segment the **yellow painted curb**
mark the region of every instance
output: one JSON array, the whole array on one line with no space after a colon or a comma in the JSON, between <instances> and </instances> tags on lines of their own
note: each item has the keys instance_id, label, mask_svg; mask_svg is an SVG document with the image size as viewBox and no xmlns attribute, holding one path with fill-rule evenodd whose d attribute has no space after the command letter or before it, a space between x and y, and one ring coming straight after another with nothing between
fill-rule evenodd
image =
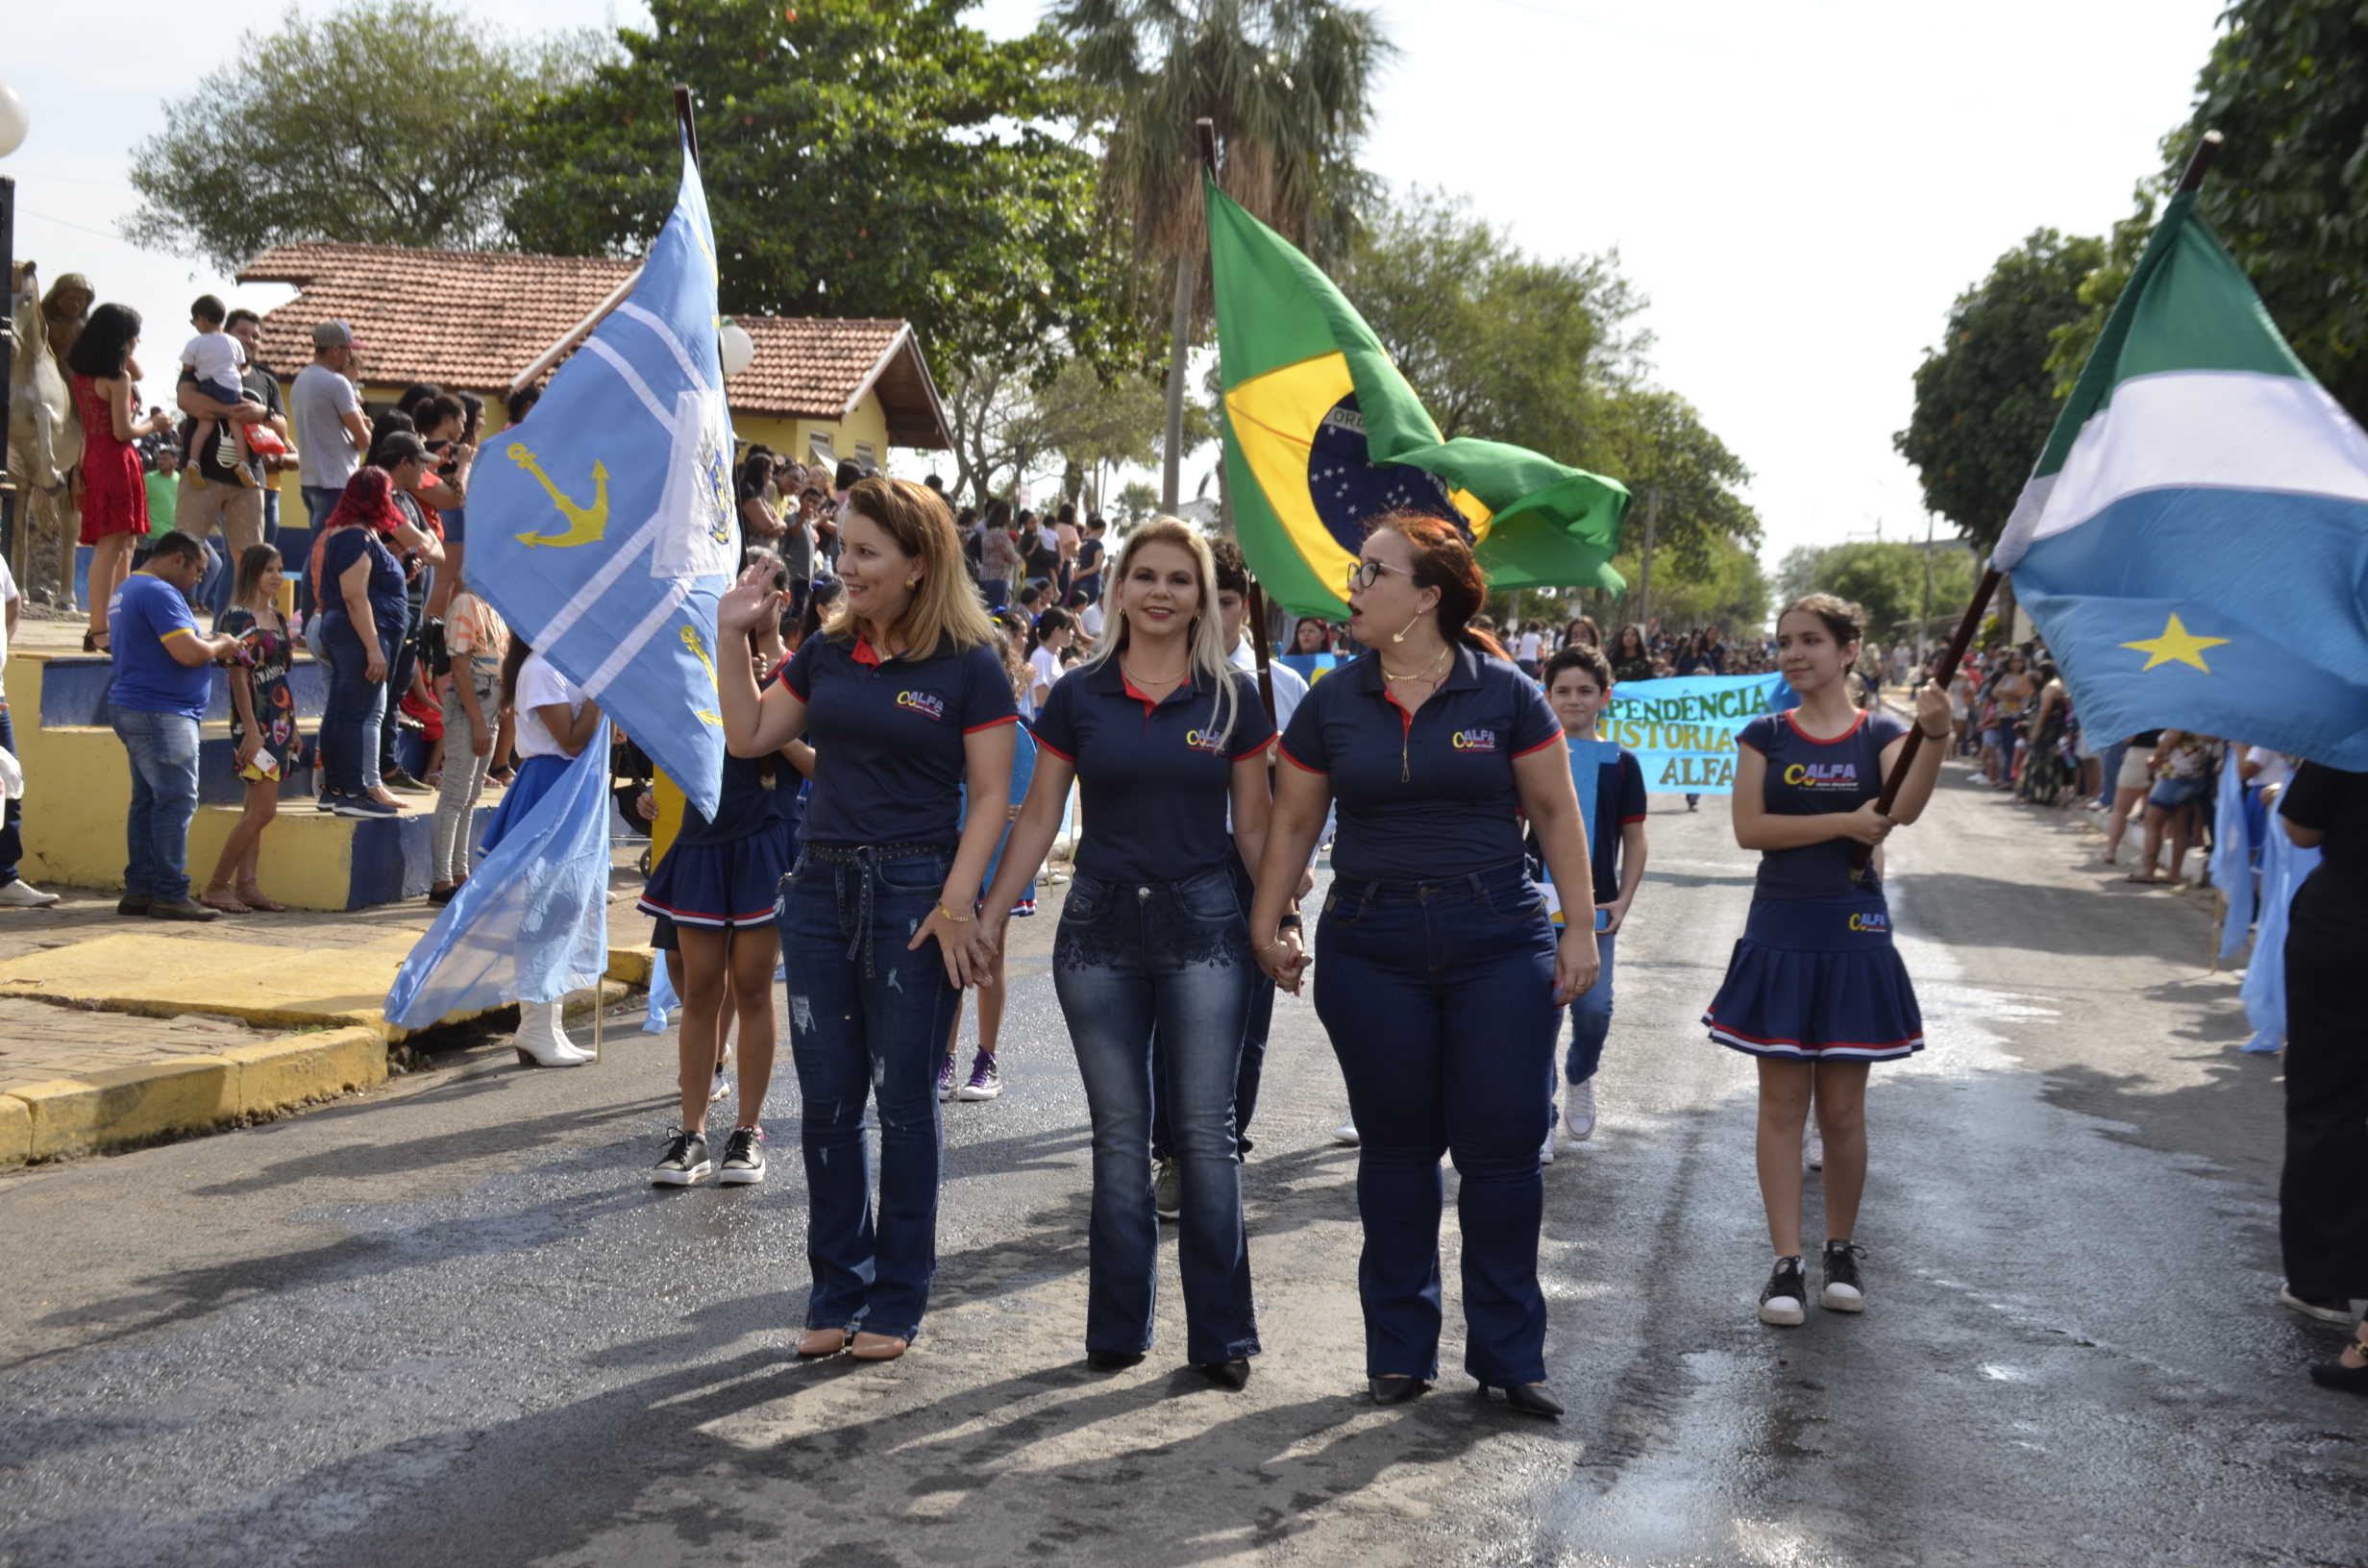
<instances>
[{"instance_id":1,"label":"yellow painted curb","mask_svg":"<svg viewBox=\"0 0 2368 1568\"><path fill-rule=\"evenodd\" d=\"M105 1070L79 1078L21 1086L9 1092L31 1112L29 1158L38 1160L141 1140L165 1133L202 1129L235 1114L226 1105L232 1066L220 1056L199 1056Z\"/></svg>"},{"instance_id":2,"label":"yellow painted curb","mask_svg":"<svg viewBox=\"0 0 2368 1568\"><path fill-rule=\"evenodd\" d=\"M293 1036L222 1052L234 1072L229 1097L233 1115L250 1115L275 1111L385 1080L387 1045L377 1030L364 1026L354 1026L316 1034Z\"/></svg>"},{"instance_id":3,"label":"yellow painted curb","mask_svg":"<svg viewBox=\"0 0 2368 1568\"><path fill-rule=\"evenodd\" d=\"M654 950L647 944L610 947L604 977L632 986L645 987L649 984L654 959Z\"/></svg>"},{"instance_id":4,"label":"yellow painted curb","mask_svg":"<svg viewBox=\"0 0 2368 1568\"><path fill-rule=\"evenodd\" d=\"M26 1102L10 1094L0 1094L0 1169L12 1168L26 1163L30 1159L32 1130L30 1108Z\"/></svg>"}]
</instances>

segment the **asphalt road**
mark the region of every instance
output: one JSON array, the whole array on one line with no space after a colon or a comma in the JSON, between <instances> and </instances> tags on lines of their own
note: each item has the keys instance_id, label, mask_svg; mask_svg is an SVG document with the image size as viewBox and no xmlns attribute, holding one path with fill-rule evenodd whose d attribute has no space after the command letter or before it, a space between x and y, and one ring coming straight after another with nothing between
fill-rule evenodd
<instances>
[{"instance_id":1,"label":"asphalt road","mask_svg":"<svg viewBox=\"0 0 2368 1568\"><path fill-rule=\"evenodd\" d=\"M522 1072L488 1045L377 1092L252 1130L0 1178L0 1564L509 1564L1089 1562L1990 1564L2368 1563L2368 1402L2314 1388L2299 1370L2337 1340L2274 1306L2278 1063L2243 1055L2232 982L2205 973L2211 932L2201 900L2127 887L2094 864L2095 834L1976 791L1954 768L1930 818L1892 847L1893 905L1934 1044L1912 1064L1877 1068L1865 1217L1870 1311L1771 1331L1751 1314L1767 1258L1751 1166L1751 1064L1706 1041L1695 1020L1743 919L1752 866L1727 836L1722 802L1654 798L1654 867L1624 942L1599 1136L1548 1170L1549 1365L1568 1418L1540 1425L1472 1395L1452 1308L1441 1387L1411 1407L1376 1411L1362 1397L1351 1151L1329 1140L1343 1103L1329 1050L1306 1003L1283 1003L1246 1182L1265 1354L1246 1393L1220 1393L1184 1368L1172 1291L1151 1360L1114 1378L1082 1368L1086 1114L1041 956L1017 963L1001 1102L950 1108L937 1296L922 1340L895 1365L800 1364L790 1353L804 1293L794 1087L773 1101L774 1179L761 1188L655 1192L643 1180L665 1122L672 1040L612 1034L605 1063L575 1072Z\"/></svg>"}]
</instances>

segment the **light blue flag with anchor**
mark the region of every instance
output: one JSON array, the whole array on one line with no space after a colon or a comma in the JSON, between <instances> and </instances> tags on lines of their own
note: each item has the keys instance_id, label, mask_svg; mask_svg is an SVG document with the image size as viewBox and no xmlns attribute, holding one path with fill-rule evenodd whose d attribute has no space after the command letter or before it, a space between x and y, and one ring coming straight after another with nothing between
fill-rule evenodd
<instances>
[{"instance_id":1,"label":"light blue flag with anchor","mask_svg":"<svg viewBox=\"0 0 2368 1568\"><path fill-rule=\"evenodd\" d=\"M558 370L527 420L491 437L471 477L466 578L529 644L591 697L706 816L716 812L725 751L715 676L716 605L738 567L732 434L720 364L717 266L712 226L698 169L686 150L678 200L630 294Z\"/></svg>"}]
</instances>

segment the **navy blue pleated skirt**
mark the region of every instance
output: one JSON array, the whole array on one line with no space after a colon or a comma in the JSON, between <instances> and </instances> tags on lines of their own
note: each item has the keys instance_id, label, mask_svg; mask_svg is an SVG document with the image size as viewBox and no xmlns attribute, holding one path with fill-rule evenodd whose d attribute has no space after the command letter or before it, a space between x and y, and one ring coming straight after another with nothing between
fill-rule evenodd
<instances>
[{"instance_id":1,"label":"navy blue pleated skirt","mask_svg":"<svg viewBox=\"0 0 2368 1568\"><path fill-rule=\"evenodd\" d=\"M639 910L683 926L717 928L767 926L775 920L778 883L795 863L797 852L795 826L786 821L774 821L748 837L721 844L674 844L654 869L639 901Z\"/></svg>"},{"instance_id":2,"label":"navy blue pleated skirt","mask_svg":"<svg viewBox=\"0 0 2368 1568\"><path fill-rule=\"evenodd\" d=\"M1703 1018L1714 1040L1753 1056L1796 1060L1881 1061L1907 1057L1924 1048L1920 1012L1908 972L1893 944L1887 906L1879 894L1872 897L1754 900L1745 934L1736 944L1724 981Z\"/></svg>"}]
</instances>

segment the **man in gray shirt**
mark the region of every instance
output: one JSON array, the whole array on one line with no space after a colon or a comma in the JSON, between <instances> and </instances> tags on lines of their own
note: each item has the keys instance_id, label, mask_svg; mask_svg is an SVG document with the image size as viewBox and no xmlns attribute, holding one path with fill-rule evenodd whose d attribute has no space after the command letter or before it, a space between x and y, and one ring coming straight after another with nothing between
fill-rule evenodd
<instances>
[{"instance_id":1,"label":"man in gray shirt","mask_svg":"<svg viewBox=\"0 0 2368 1568\"><path fill-rule=\"evenodd\" d=\"M312 528L318 529L358 466L369 446L370 430L355 382L349 379L357 346L347 324L333 319L313 328L314 360L292 381L289 400L298 453L300 485Z\"/></svg>"}]
</instances>

